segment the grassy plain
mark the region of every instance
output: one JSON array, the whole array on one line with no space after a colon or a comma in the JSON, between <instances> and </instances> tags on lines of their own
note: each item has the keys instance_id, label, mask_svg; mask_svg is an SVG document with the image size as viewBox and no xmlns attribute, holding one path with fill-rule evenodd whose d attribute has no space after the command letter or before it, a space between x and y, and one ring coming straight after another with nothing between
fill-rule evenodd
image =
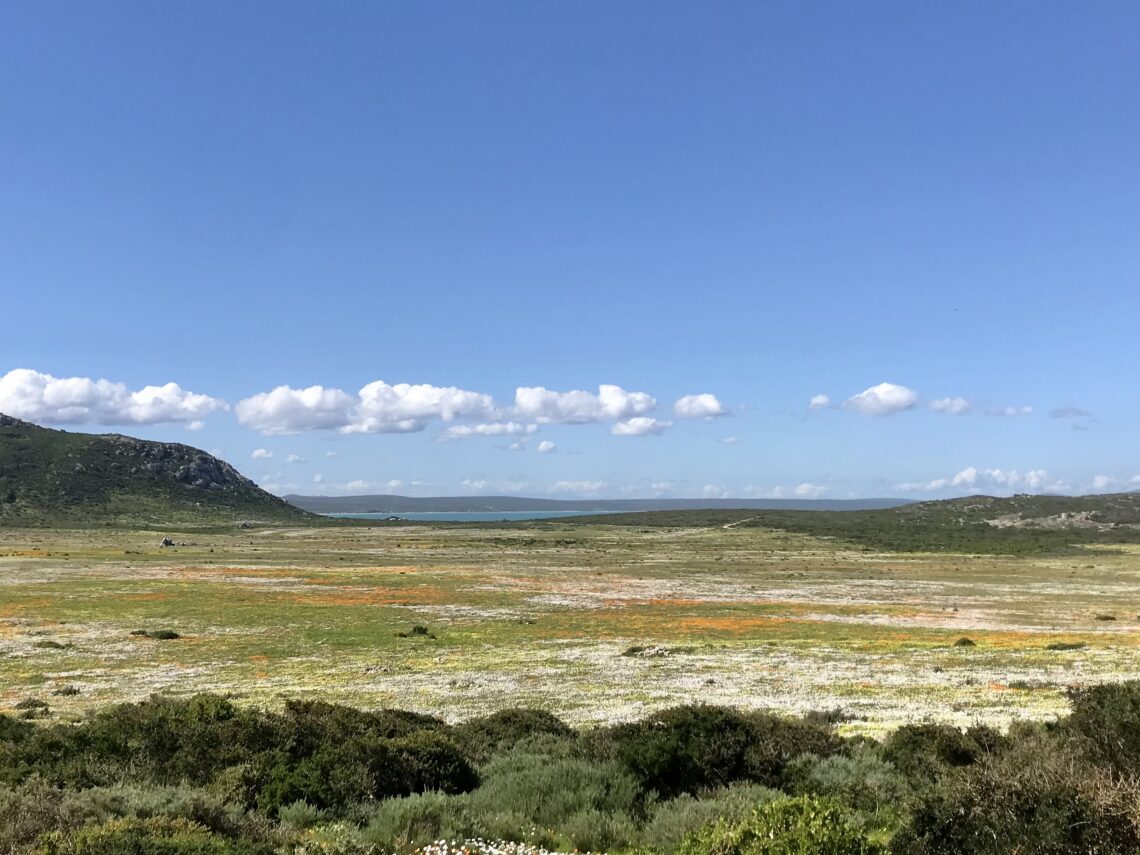
<instances>
[{"instance_id":1,"label":"grassy plain","mask_svg":"<svg viewBox=\"0 0 1140 855\"><path fill-rule=\"evenodd\" d=\"M932 719L960 724L1052 717L1066 710L1066 686L1140 677L1140 546L1092 545L1060 555L1011 556L881 552L820 538L741 524L652 528L548 522L532 526L411 526L292 528L169 533L184 546L162 549L154 531L0 529L0 710L34 698L48 702L51 716L66 719L109 701L142 699L154 692L219 692L272 708L290 697L318 698L365 707L400 707L456 720L510 706L542 707L573 723L629 720L664 706L695 701L799 713L840 708L850 717L843 729L877 734L904 721ZM131 632L177 631L181 638L160 641ZM954 646L964 636L976 646Z\"/></svg>"}]
</instances>

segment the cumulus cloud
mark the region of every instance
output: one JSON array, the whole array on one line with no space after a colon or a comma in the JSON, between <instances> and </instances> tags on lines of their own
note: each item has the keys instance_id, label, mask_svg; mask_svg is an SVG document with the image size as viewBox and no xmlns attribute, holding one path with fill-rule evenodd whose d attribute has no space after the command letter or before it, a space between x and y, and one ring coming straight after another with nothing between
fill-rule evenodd
<instances>
[{"instance_id":1,"label":"cumulus cloud","mask_svg":"<svg viewBox=\"0 0 1140 855\"><path fill-rule=\"evenodd\" d=\"M361 492L379 490L385 490L389 492L393 491L402 487L404 482L398 479L393 479L386 482L377 482L360 479L349 482L343 486L343 490L349 492Z\"/></svg>"},{"instance_id":2,"label":"cumulus cloud","mask_svg":"<svg viewBox=\"0 0 1140 855\"><path fill-rule=\"evenodd\" d=\"M831 406L831 400L829 396L825 394L818 394L811 397L809 403L809 409L815 410L827 408Z\"/></svg>"},{"instance_id":3,"label":"cumulus cloud","mask_svg":"<svg viewBox=\"0 0 1140 855\"><path fill-rule=\"evenodd\" d=\"M797 497L814 499L820 497L828 491L828 487L805 482L794 488L794 493Z\"/></svg>"},{"instance_id":4,"label":"cumulus cloud","mask_svg":"<svg viewBox=\"0 0 1140 855\"><path fill-rule=\"evenodd\" d=\"M587 424L602 421L625 420L645 414L656 406L656 400L645 392L628 392L617 385L599 385L598 394L580 390L561 392L549 390L544 387L517 387L515 397L515 412L521 417L544 423Z\"/></svg>"},{"instance_id":5,"label":"cumulus cloud","mask_svg":"<svg viewBox=\"0 0 1140 855\"><path fill-rule=\"evenodd\" d=\"M279 386L268 392L256 394L237 403L235 410L239 423L267 435L286 435L312 430L342 429L350 422L350 414L356 402L352 396L338 389L316 385L301 389L294 389L288 386Z\"/></svg>"},{"instance_id":6,"label":"cumulus cloud","mask_svg":"<svg viewBox=\"0 0 1140 855\"><path fill-rule=\"evenodd\" d=\"M328 458L334 458L338 456L336 451L326 451L324 455Z\"/></svg>"},{"instance_id":7,"label":"cumulus cloud","mask_svg":"<svg viewBox=\"0 0 1140 855\"><path fill-rule=\"evenodd\" d=\"M986 412L988 415L1000 417L1014 417L1031 415L1034 410L1032 406L995 405L988 408Z\"/></svg>"},{"instance_id":8,"label":"cumulus cloud","mask_svg":"<svg viewBox=\"0 0 1140 855\"><path fill-rule=\"evenodd\" d=\"M1105 491L1115 488L1119 483L1117 479L1107 475L1096 475L1093 479L1093 489L1099 491Z\"/></svg>"},{"instance_id":9,"label":"cumulus cloud","mask_svg":"<svg viewBox=\"0 0 1140 855\"><path fill-rule=\"evenodd\" d=\"M199 431L205 428L205 421L201 420L195 420L186 424L185 428L189 431Z\"/></svg>"},{"instance_id":10,"label":"cumulus cloud","mask_svg":"<svg viewBox=\"0 0 1140 855\"><path fill-rule=\"evenodd\" d=\"M214 412L228 408L226 403L220 399L184 390L176 383L171 382L160 386L147 386L131 392L124 384L82 377L59 378L29 369L14 369L0 377L0 411L15 417L41 423L65 424L135 425L180 422L193 423Z\"/></svg>"},{"instance_id":11,"label":"cumulus cloud","mask_svg":"<svg viewBox=\"0 0 1140 855\"><path fill-rule=\"evenodd\" d=\"M449 421L459 418L493 418L495 409L493 399L488 395L452 387L438 387L427 384L402 384L390 385L382 381L375 381L363 387L358 394L359 402L353 413L351 422L342 429L347 433L412 432L423 430L431 419Z\"/></svg>"},{"instance_id":12,"label":"cumulus cloud","mask_svg":"<svg viewBox=\"0 0 1140 855\"><path fill-rule=\"evenodd\" d=\"M307 460L301 456L296 454L289 454L286 458L286 463L297 464L307 463Z\"/></svg>"},{"instance_id":13,"label":"cumulus cloud","mask_svg":"<svg viewBox=\"0 0 1140 855\"><path fill-rule=\"evenodd\" d=\"M936 412L953 415L963 415L969 413L974 408L968 400L961 397L947 397L932 401L929 405L930 409Z\"/></svg>"},{"instance_id":14,"label":"cumulus cloud","mask_svg":"<svg viewBox=\"0 0 1140 855\"><path fill-rule=\"evenodd\" d=\"M560 480L550 487L550 491L557 493L573 493L577 494L596 493L604 489L607 484L603 481L581 480L576 481L568 480Z\"/></svg>"},{"instance_id":15,"label":"cumulus cloud","mask_svg":"<svg viewBox=\"0 0 1140 855\"><path fill-rule=\"evenodd\" d=\"M701 418L710 419L728 414L727 410L714 394L708 393L701 393L683 396L675 401L673 409L674 415L679 418Z\"/></svg>"},{"instance_id":16,"label":"cumulus cloud","mask_svg":"<svg viewBox=\"0 0 1140 855\"><path fill-rule=\"evenodd\" d=\"M877 416L887 416L914 408L918 399L917 393L905 386L883 382L847 399L843 406L864 415Z\"/></svg>"},{"instance_id":17,"label":"cumulus cloud","mask_svg":"<svg viewBox=\"0 0 1140 855\"><path fill-rule=\"evenodd\" d=\"M537 424L525 424L513 422L497 422L468 425L456 425L448 427L440 434L439 441L449 441L473 437L490 436L516 436L534 433L537 429Z\"/></svg>"},{"instance_id":18,"label":"cumulus cloud","mask_svg":"<svg viewBox=\"0 0 1140 855\"><path fill-rule=\"evenodd\" d=\"M702 497L707 498L729 498L729 493L723 485L709 484L703 487L701 491Z\"/></svg>"},{"instance_id":19,"label":"cumulus cloud","mask_svg":"<svg viewBox=\"0 0 1140 855\"><path fill-rule=\"evenodd\" d=\"M1057 489L1059 484L1049 484L1047 471L1040 469L1030 470L1023 472L998 468L980 469L973 466L969 466L949 477L937 478L927 482L909 482L898 485L900 490L923 492L935 492L948 489L963 490L981 489L986 490L1013 491L1020 490L1039 491L1044 488Z\"/></svg>"},{"instance_id":20,"label":"cumulus cloud","mask_svg":"<svg viewBox=\"0 0 1140 855\"><path fill-rule=\"evenodd\" d=\"M538 453L545 454L553 453L557 447L554 442L547 440L543 440L538 444L537 449Z\"/></svg>"},{"instance_id":21,"label":"cumulus cloud","mask_svg":"<svg viewBox=\"0 0 1140 855\"><path fill-rule=\"evenodd\" d=\"M459 418L493 418L494 404L491 396L454 387L438 387L427 384L388 384L383 381L375 381L362 387L355 396L339 389L313 386L300 390L283 385L240 401L235 408L240 423L268 435L287 435L312 430L338 430L344 433L394 433L423 431L432 419L447 421Z\"/></svg>"},{"instance_id":22,"label":"cumulus cloud","mask_svg":"<svg viewBox=\"0 0 1140 855\"><path fill-rule=\"evenodd\" d=\"M273 457L273 452L263 448L258 448L253 451L251 455L251 459L268 459Z\"/></svg>"},{"instance_id":23,"label":"cumulus cloud","mask_svg":"<svg viewBox=\"0 0 1140 855\"><path fill-rule=\"evenodd\" d=\"M323 482L323 475L319 473L313 476L312 480L314 484L319 484Z\"/></svg>"},{"instance_id":24,"label":"cumulus cloud","mask_svg":"<svg viewBox=\"0 0 1140 855\"><path fill-rule=\"evenodd\" d=\"M657 435L672 426L672 422L659 420L649 417L635 417L614 423L609 432L616 436L642 436Z\"/></svg>"},{"instance_id":25,"label":"cumulus cloud","mask_svg":"<svg viewBox=\"0 0 1140 855\"><path fill-rule=\"evenodd\" d=\"M719 442L726 445L735 445L740 444L741 440L738 436L732 435L734 436L727 436L720 439Z\"/></svg>"}]
</instances>

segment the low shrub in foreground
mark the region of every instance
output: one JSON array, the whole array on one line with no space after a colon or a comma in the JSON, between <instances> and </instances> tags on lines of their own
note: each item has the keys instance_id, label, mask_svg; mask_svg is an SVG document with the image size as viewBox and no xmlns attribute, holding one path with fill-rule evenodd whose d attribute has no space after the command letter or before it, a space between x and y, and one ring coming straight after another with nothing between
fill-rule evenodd
<instances>
[{"instance_id":1,"label":"low shrub in foreground","mask_svg":"<svg viewBox=\"0 0 1140 855\"><path fill-rule=\"evenodd\" d=\"M720 821L687 837L680 847L680 855L884 855L887 851L883 845L870 840L853 824L850 812L834 801L812 797L799 797L775 801L760 807L743 820L735 822Z\"/></svg>"},{"instance_id":2,"label":"low shrub in foreground","mask_svg":"<svg viewBox=\"0 0 1140 855\"><path fill-rule=\"evenodd\" d=\"M690 706L669 709L638 722L615 726L596 735L594 739L595 752L618 759L635 776L644 789L653 791L664 798L724 786L737 781L747 781L772 786L777 786L784 766L797 756L807 753L826 756L839 750L842 743L829 725L763 713L743 712L716 706Z\"/></svg>"}]
</instances>

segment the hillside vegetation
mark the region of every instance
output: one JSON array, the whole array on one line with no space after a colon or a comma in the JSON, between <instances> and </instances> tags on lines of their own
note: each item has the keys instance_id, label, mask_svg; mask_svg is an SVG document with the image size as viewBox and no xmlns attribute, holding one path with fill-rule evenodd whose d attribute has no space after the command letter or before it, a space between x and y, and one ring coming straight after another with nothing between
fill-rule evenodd
<instances>
[{"instance_id":1,"label":"hillside vegetation","mask_svg":"<svg viewBox=\"0 0 1140 855\"><path fill-rule=\"evenodd\" d=\"M95 435L48 429L0 414L0 525L16 526L99 525L213 525L247 520L302 523L316 518L261 489L225 462L201 450L181 444L146 441L114 434Z\"/></svg>"},{"instance_id":2,"label":"hillside vegetation","mask_svg":"<svg viewBox=\"0 0 1140 855\"><path fill-rule=\"evenodd\" d=\"M567 520L575 524L663 527L723 526L767 528L833 539L873 549L899 551L972 552L992 554L1025 554L1060 551L1087 544L1140 543L1140 492L1077 497L1016 495L1008 498L979 496L911 504L889 509L838 512L725 510L681 511L602 515Z\"/></svg>"},{"instance_id":3,"label":"hillside vegetation","mask_svg":"<svg viewBox=\"0 0 1140 855\"><path fill-rule=\"evenodd\" d=\"M254 855L290 852L360 855L447 853L607 852L634 855L1003 855L1014 853L1133 855L1140 847L1140 741L1136 738L1140 684L1126 683L1073 691L1071 714L1052 724L1022 724L1004 734L981 725L965 730L926 722L899 728L882 743L841 736L827 713L794 718L714 706L680 706L614 726L576 730L541 709L513 708L451 726L431 716L390 709L368 711L311 700L289 700L279 713L244 707L216 695L153 697L144 703L106 706L77 724L33 725L48 702L26 704L21 719L0 715L0 852L21 855Z\"/></svg>"}]
</instances>

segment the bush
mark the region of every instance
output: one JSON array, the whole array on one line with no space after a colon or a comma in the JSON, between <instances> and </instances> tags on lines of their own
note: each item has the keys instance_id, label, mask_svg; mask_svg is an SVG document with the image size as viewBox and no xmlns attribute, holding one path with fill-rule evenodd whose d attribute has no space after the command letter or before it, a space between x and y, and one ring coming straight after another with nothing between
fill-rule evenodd
<instances>
[{"instance_id":1,"label":"bush","mask_svg":"<svg viewBox=\"0 0 1140 855\"><path fill-rule=\"evenodd\" d=\"M401 851L442 839L464 838L473 826L467 818L463 799L431 792L386 800L380 804L363 834L364 839L380 847L385 851Z\"/></svg>"},{"instance_id":2,"label":"bush","mask_svg":"<svg viewBox=\"0 0 1140 855\"><path fill-rule=\"evenodd\" d=\"M43 837L40 845L35 851L36 855L235 855L240 852L251 852L249 847L237 847L188 820L162 817L143 820L131 819L118 819L96 826L83 828L70 833L54 832Z\"/></svg>"},{"instance_id":3,"label":"bush","mask_svg":"<svg viewBox=\"0 0 1140 855\"><path fill-rule=\"evenodd\" d=\"M322 743L310 752L298 757L279 752L266 760L254 773L258 791L256 797L258 808L275 817L282 807L301 801L340 816L357 804L432 790L454 793L463 792L477 785L479 776L462 752L444 735L430 732L419 732L397 739L384 739L369 735Z\"/></svg>"},{"instance_id":4,"label":"bush","mask_svg":"<svg viewBox=\"0 0 1140 855\"><path fill-rule=\"evenodd\" d=\"M522 740L539 735L546 735L568 740L575 738L574 731L551 713L545 711L519 708L503 710L485 717L469 720L453 729L456 740L470 756L484 762L494 753L511 749Z\"/></svg>"},{"instance_id":5,"label":"bush","mask_svg":"<svg viewBox=\"0 0 1140 855\"><path fill-rule=\"evenodd\" d=\"M934 780L948 768L969 765L977 761L986 751L985 743L992 742L992 732L981 729L969 732L964 732L948 724L923 723L902 726L889 735L883 746L882 756L910 779Z\"/></svg>"},{"instance_id":6,"label":"bush","mask_svg":"<svg viewBox=\"0 0 1140 855\"><path fill-rule=\"evenodd\" d=\"M261 838L264 830L248 818L240 806L225 803L221 798L206 791L189 787L119 786L74 790L61 790L40 779L34 779L18 787L0 791L0 852L8 852L33 843L40 836L49 832L69 832L87 825L104 823L114 819L180 818L197 824L212 832L232 837L243 835Z\"/></svg>"},{"instance_id":7,"label":"bush","mask_svg":"<svg viewBox=\"0 0 1140 855\"><path fill-rule=\"evenodd\" d=\"M1135 776L1140 775L1140 681L1128 681L1117 684L1108 684L1069 691L1069 696L1072 706L1072 714L1062 724L1063 729L1075 738L1094 763L1106 765L1122 773Z\"/></svg>"},{"instance_id":8,"label":"bush","mask_svg":"<svg viewBox=\"0 0 1140 855\"><path fill-rule=\"evenodd\" d=\"M636 776L644 788L667 798L686 792L691 794L739 781L750 781L772 786L777 784L784 766L795 757L808 752L826 756L838 750L841 743L829 726L763 713L747 713L714 706L689 706L669 709L636 723L619 725L594 736L595 751L617 758Z\"/></svg>"},{"instance_id":9,"label":"bush","mask_svg":"<svg viewBox=\"0 0 1140 855\"><path fill-rule=\"evenodd\" d=\"M850 814L839 805L826 799L800 797L775 801L756 809L748 818L738 822L719 822L687 837L680 848L681 855L878 855L886 852L885 847L869 840L852 825Z\"/></svg>"},{"instance_id":10,"label":"bush","mask_svg":"<svg viewBox=\"0 0 1140 855\"><path fill-rule=\"evenodd\" d=\"M1076 757L1046 742L1030 741L968 767L955 770L916 795L907 825L892 839L892 851L900 855L946 852L958 855L1005 855L1014 851L1054 855L1125 855L1135 855L1140 845L1134 816L1139 795L1135 782L1114 780L1106 772L1088 767Z\"/></svg>"},{"instance_id":11,"label":"bush","mask_svg":"<svg viewBox=\"0 0 1140 855\"><path fill-rule=\"evenodd\" d=\"M756 784L744 783L703 794L699 799L688 794L683 794L673 799L656 804L649 820L644 826L639 836L642 845L657 855L674 855L685 838L694 832L720 820L733 823L743 820L758 807L784 797L781 793Z\"/></svg>"},{"instance_id":12,"label":"bush","mask_svg":"<svg viewBox=\"0 0 1140 855\"><path fill-rule=\"evenodd\" d=\"M864 748L849 755L839 755L826 758L805 755L792 762L784 772L784 789L791 794L829 797L866 816L873 827L885 830L897 824L898 813L909 791L908 781L894 766L880 757L874 750Z\"/></svg>"}]
</instances>

